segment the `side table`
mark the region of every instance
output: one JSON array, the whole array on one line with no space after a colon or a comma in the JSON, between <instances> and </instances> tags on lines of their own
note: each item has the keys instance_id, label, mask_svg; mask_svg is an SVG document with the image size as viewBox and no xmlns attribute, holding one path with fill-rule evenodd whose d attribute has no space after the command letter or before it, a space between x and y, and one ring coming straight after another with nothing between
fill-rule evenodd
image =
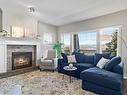
<instances>
[{"instance_id":1,"label":"side table","mask_svg":"<svg viewBox=\"0 0 127 95\"><path fill-rule=\"evenodd\" d=\"M70 72L71 73L73 71L77 70L77 67L74 67L74 66L70 68L69 66L64 66L64 68L63 69ZM69 77L70 83L72 83L72 79L70 75ZM64 75L63 76L64 78Z\"/></svg>"}]
</instances>

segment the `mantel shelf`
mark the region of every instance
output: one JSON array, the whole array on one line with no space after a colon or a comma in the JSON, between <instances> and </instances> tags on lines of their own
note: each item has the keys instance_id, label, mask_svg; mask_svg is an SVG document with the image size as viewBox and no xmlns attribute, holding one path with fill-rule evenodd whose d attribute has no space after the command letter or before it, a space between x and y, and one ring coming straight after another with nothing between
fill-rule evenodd
<instances>
[{"instance_id":1,"label":"mantel shelf","mask_svg":"<svg viewBox=\"0 0 127 95\"><path fill-rule=\"evenodd\" d=\"M38 45L36 44L41 43L41 40L40 39L32 38L19 38L5 37L0 37L0 44L10 45L14 45L12 44L17 45Z\"/></svg>"},{"instance_id":2,"label":"mantel shelf","mask_svg":"<svg viewBox=\"0 0 127 95\"><path fill-rule=\"evenodd\" d=\"M11 41L42 41L40 39L34 38L22 38L10 37L0 37L0 40Z\"/></svg>"}]
</instances>

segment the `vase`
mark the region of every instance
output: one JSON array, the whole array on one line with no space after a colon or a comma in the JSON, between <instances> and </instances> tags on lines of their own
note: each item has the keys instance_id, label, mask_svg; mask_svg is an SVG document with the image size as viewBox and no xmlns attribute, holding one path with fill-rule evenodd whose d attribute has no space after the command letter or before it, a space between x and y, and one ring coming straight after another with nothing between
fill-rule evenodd
<instances>
[{"instance_id":1,"label":"vase","mask_svg":"<svg viewBox=\"0 0 127 95\"><path fill-rule=\"evenodd\" d=\"M71 62L69 65L70 68L73 68L73 64Z\"/></svg>"}]
</instances>

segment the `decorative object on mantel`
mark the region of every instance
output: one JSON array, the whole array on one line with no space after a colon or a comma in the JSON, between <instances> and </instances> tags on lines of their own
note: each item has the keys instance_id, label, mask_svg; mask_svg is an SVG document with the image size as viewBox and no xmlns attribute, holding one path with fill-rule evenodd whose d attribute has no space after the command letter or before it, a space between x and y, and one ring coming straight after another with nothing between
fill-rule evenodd
<instances>
[{"instance_id":1,"label":"decorative object on mantel","mask_svg":"<svg viewBox=\"0 0 127 95\"><path fill-rule=\"evenodd\" d=\"M36 39L39 39L40 35L38 33L36 36Z\"/></svg>"},{"instance_id":2,"label":"decorative object on mantel","mask_svg":"<svg viewBox=\"0 0 127 95\"><path fill-rule=\"evenodd\" d=\"M24 36L24 31L22 27L11 26L11 36L14 37L24 37L25 35Z\"/></svg>"},{"instance_id":3,"label":"decorative object on mantel","mask_svg":"<svg viewBox=\"0 0 127 95\"><path fill-rule=\"evenodd\" d=\"M61 53L63 48L61 47L63 47L63 43L58 42L54 44L53 48L56 49L57 53L57 58L60 58L61 57Z\"/></svg>"},{"instance_id":4,"label":"decorative object on mantel","mask_svg":"<svg viewBox=\"0 0 127 95\"><path fill-rule=\"evenodd\" d=\"M2 29L2 27L0 27L0 36L7 36L8 31L7 33L7 31Z\"/></svg>"},{"instance_id":5,"label":"decorative object on mantel","mask_svg":"<svg viewBox=\"0 0 127 95\"><path fill-rule=\"evenodd\" d=\"M30 6L30 7L27 8L27 11L30 13L34 13L35 12L35 8Z\"/></svg>"},{"instance_id":6,"label":"decorative object on mantel","mask_svg":"<svg viewBox=\"0 0 127 95\"><path fill-rule=\"evenodd\" d=\"M24 27L26 28L23 27L15 26L11 26L11 31L10 35L11 37L22 38L35 38L35 33L30 31L32 30L29 28Z\"/></svg>"}]
</instances>

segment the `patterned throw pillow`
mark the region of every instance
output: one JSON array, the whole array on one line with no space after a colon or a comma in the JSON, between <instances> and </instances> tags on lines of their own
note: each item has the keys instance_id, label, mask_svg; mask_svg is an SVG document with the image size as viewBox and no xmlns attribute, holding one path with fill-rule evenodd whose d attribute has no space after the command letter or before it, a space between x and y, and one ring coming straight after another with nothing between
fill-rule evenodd
<instances>
[{"instance_id":1,"label":"patterned throw pillow","mask_svg":"<svg viewBox=\"0 0 127 95\"><path fill-rule=\"evenodd\" d=\"M103 54L95 53L94 60L94 64L96 65L102 57L108 59L110 59L110 55L112 54L109 53Z\"/></svg>"},{"instance_id":2,"label":"patterned throw pillow","mask_svg":"<svg viewBox=\"0 0 127 95\"><path fill-rule=\"evenodd\" d=\"M68 63L76 63L76 60L75 55L69 55L68 57L67 55Z\"/></svg>"},{"instance_id":3,"label":"patterned throw pillow","mask_svg":"<svg viewBox=\"0 0 127 95\"><path fill-rule=\"evenodd\" d=\"M96 66L102 69L102 67L103 69L105 65L109 63L108 62L111 60L107 59L106 59L102 57L99 61Z\"/></svg>"}]
</instances>

